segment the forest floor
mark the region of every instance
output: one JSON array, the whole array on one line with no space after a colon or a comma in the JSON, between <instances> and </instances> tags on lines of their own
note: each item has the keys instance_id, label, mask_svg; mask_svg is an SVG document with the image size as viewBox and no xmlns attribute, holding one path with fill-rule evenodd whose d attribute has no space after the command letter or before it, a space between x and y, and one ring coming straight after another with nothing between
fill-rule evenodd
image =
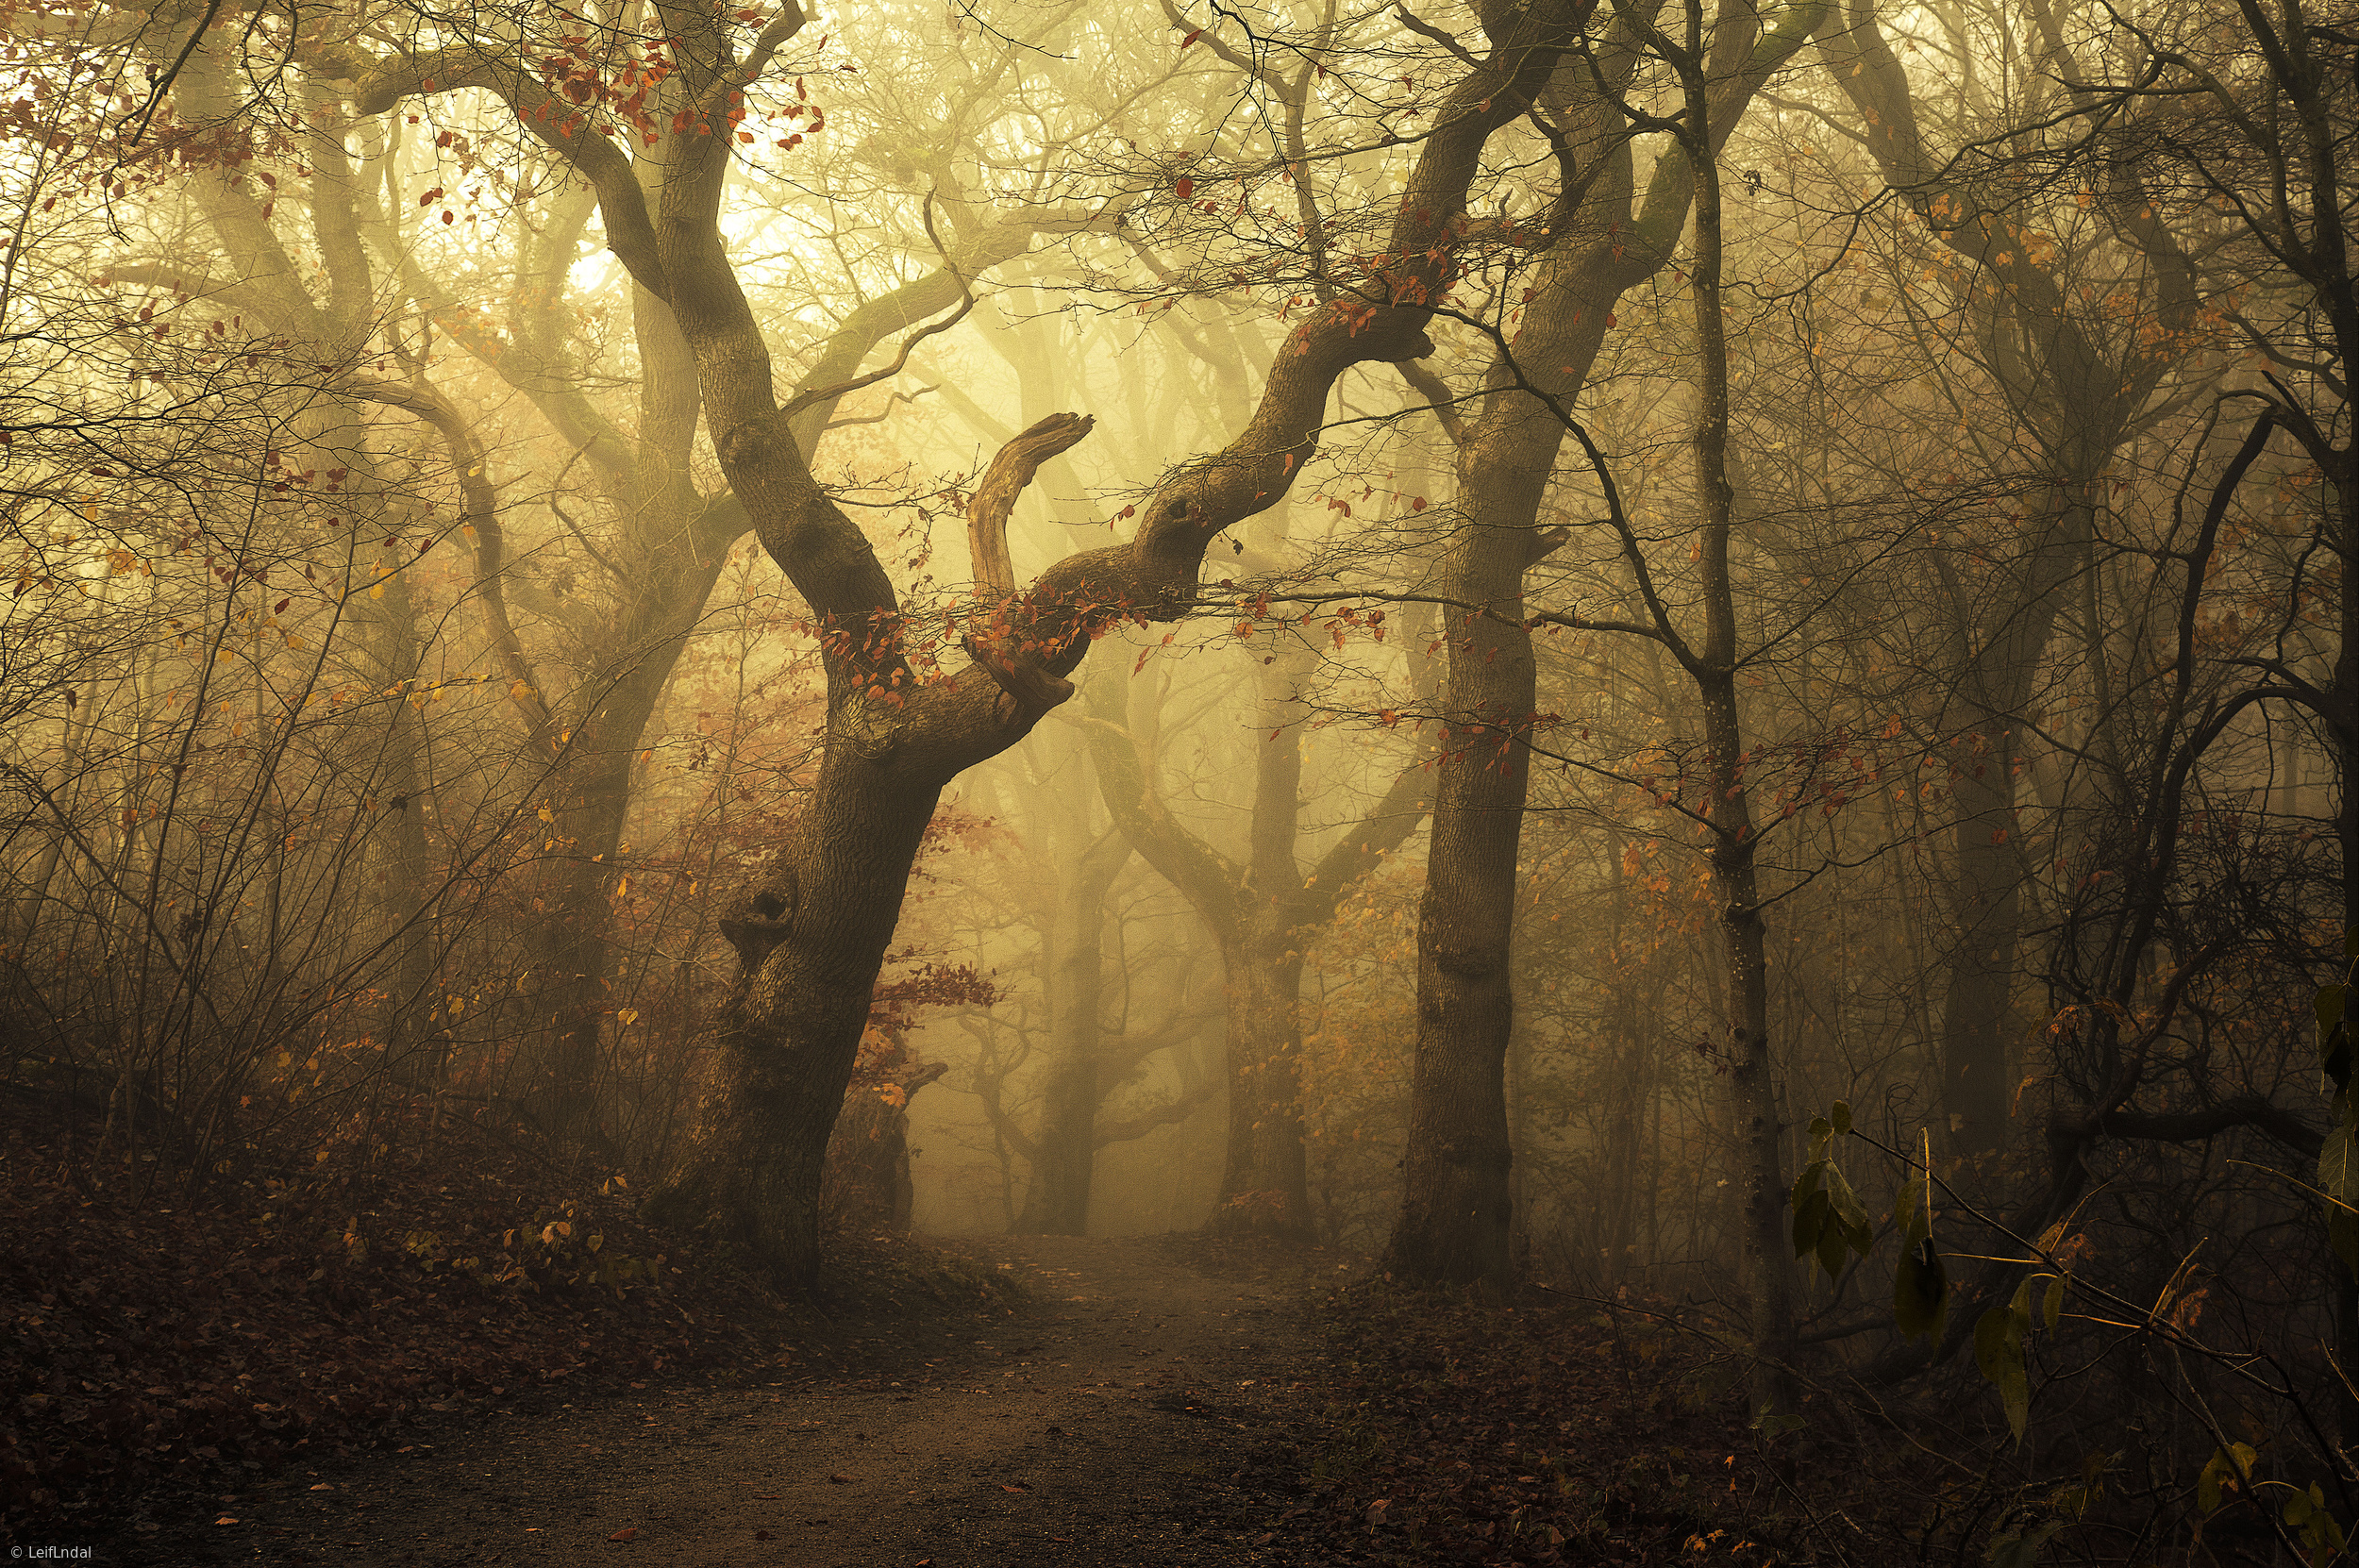
<instances>
[{"instance_id":1,"label":"forest floor","mask_svg":"<svg viewBox=\"0 0 2359 1568\"><path fill-rule=\"evenodd\" d=\"M1320 1248L1180 1237L1129 1239L840 1240L827 1281L804 1297L781 1297L637 1227L618 1192L552 1205L611 1253L658 1263L665 1288L596 1284L579 1246L530 1245L509 1210L544 1172L489 1170L476 1188L393 1179L274 1202L268 1222L228 1208L179 1214L50 1181L20 1144L0 1173L0 1477L11 1548L89 1548L101 1564L345 1564L407 1568L604 1560L764 1568L992 1568L1066 1564L1789 1563L1812 1560L1819 1522L1780 1482L1727 1387L1728 1364L1634 1301L1613 1308L1531 1287L1507 1301L1395 1289L1359 1258ZM481 1257L454 1267L429 1235L501 1248L505 1279Z\"/></svg>"},{"instance_id":2,"label":"forest floor","mask_svg":"<svg viewBox=\"0 0 2359 1568\"><path fill-rule=\"evenodd\" d=\"M1014 1238L948 1243L957 1253L1015 1276L1021 1300L891 1325L895 1365L730 1386L653 1381L427 1431L400 1453L293 1472L168 1526L150 1546L156 1563L567 1564L610 1558L678 1565L788 1565L1214 1564L1275 1562L1274 1509L1254 1489L1248 1461L1269 1434L1300 1425L1324 1394L1300 1303L1306 1264L1334 1269L1325 1256L1231 1251L1216 1261L1187 1262L1163 1242Z\"/></svg>"}]
</instances>

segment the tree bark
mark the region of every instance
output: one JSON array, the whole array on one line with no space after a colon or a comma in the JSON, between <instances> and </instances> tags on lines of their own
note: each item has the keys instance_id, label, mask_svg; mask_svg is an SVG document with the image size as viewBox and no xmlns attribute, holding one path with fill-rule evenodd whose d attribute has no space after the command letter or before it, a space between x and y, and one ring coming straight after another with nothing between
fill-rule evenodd
<instances>
[{"instance_id":1,"label":"tree bark","mask_svg":"<svg viewBox=\"0 0 2359 1568\"><path fill-rule=\"evenodd\" d=\"M813 481L791 425L798 407L774 400L768 346L727 258L718 220L728 145L719 136L694 142L668 166L658 213L650 215L620 148L567 128L562 113L519 122L564 151L597 187L611 245L634 277L669 301L697 360L704 409L725 472L766 546L825 628L829 708L823 762L796 838L730 926L744 971L718 1031L714 1083L686 1163L650 1203L655 1215L699 1226L793 1275L807 1274L816 1261L818 1166L922 833L944 785L963 769L1012 745L1072 689L1062 677L1081 661L1096 630L1123 613L1169 618L1192 602L1204 548L1218 532L1282 500L1313 449L1333 382L1349 366L1428 352L1422 328L1447 286L1468 185L1490 132L1524 108L1573 31L1552 8L1505 20L1494 53L1446 96L1412 175L1384 256L1358 299L1339 300L1304 321L1273 368L1252 420L1224 452L1174 476L1145 508L1136 539L1063 560L1008 607L1009 636L981 647L978 664L937 683L919 679L892 632L896 596L866 538ZM713 20L665 8L665 22L692 90L725 94L743 70ZM540 86L477 54L468 61L475 77L531 109Z\"/></svg>"},{"instance_id":2,"label":"tree bark","mask_svg":"<svg viewBox=\"0 0 2359 1568\"><path fill-rule=\"evenodd\" d=\"M1460 498L1465 520L1446 559L1443 597L1481 607L1451 633L1428 889L1420 905L1417 1030L1403 1201L1386 1254L1392 1272L1432 1283L1502 1282L1513 1276L1511 1181L1503 1071L1513 1015L1510 948L1535 688L1522 575L1564 538L1539 531L1539 516L1576 398L1602 342L1614 300L1669 260L1692 199L1696 175L1684 158L1662 158L1638 203L1621 96L1644 54L1655 4L1616 5L1619 24L1597 59L1567 66L1544 92L1543 116L1563 128L1558 157L1567 177L1542 226L1552 239L1536 270L1521 325L1488 371L1479 414L1460 439ZM1773 34L1756 38L1750 8L1731 9L1713 30L1707 100L1696 112L1715 149L1726 139L1763 81L1808 40L1820 10L1813 5L1791 11Z\"/></svg>"}]
</instances>

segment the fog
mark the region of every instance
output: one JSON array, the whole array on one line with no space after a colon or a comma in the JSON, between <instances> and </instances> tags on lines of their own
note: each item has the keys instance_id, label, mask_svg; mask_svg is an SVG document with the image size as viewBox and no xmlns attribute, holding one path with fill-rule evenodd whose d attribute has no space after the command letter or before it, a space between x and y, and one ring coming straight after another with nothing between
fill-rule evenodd
<instances>
[{"instance_id":1,"label":"fog","mask_svg":"<svg viewBox=\"0 0 2359 1568\"><path fill-rule=\"evenodd\" d=\"M2343 1008L2359 700L2345 558L2359 524L2347 358L2359 333L2347 212L2354 20L2345 11L2115 5L979 5L811 10L781 7L49 7L9 17L0 445L0 976L12 1136L78 1192L149 1209L261 1204L313 1184L437 1169L463 1126L788 1284L817 1279L846 1238L1212 1235L1365 1256L1394 1282L1661 1303L1735 1359L1747 1410L1774 1424L1818 1388L1912 1388L1973 1364L2016 1434L2040 1288L2111 1325L2070 1432L2187 1480L2238 1433L2296 1428L2282 1481L2349 1486L2359 1173ZM2326 1541L2284 1499L2252 1508L2288 1550Z\"/></svg>"}]
</instances>

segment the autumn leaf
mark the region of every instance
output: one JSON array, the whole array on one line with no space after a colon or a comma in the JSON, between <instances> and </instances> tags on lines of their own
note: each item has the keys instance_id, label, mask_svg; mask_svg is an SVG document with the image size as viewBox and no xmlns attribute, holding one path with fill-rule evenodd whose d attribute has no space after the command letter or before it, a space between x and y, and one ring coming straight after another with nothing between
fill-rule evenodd
<instances>
[{"instance_id":1,"label":"autumn leaf","mask_svg":"<svg viewBox=\"0 0 2359 1568\"><path fill-rule=\"evenodd\" d=\"M627 1526L612 1533L607 1538L610 1542L626 1543L635 1540L638 1533L635 1527Z\"/></svg>"}]
</instances>

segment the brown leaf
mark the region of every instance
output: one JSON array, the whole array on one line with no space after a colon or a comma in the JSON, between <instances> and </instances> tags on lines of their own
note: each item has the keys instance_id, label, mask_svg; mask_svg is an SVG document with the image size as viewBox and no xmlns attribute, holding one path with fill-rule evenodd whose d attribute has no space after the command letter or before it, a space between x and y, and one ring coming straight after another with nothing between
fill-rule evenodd
<instances>
[{"instance_id":1,"label":"brown leaf","mask_svg":"<svg viewBox=\"0 0 2359 1568\"><path fill-rule=\"evenodd\" d=\"M765 1528L759 1528L754 1532L756 1541L767 1542L776 1539L773 1533Z\"/></svg>"},{"instance_id":2,"label":"brown leaf","mask_svg":"<svg viewBox=\"0 0 2359 1568\"><path fill-rule=\"evenodd\" d=\"M828 1476L830 1482L836 1484L849 1484L853 1479L852 1476L842 1474L833 1474Z\"/></svg>"},{"instance_id":3,"label":"brown leaf","mask_svg":"<svg viewBox=\"0 0 2359 1568\"><path fill-rule=\"evenodd\" d=\"M237 1518L225 1514L217 1517L213 1523L217 1526L233 1526L238 1525L243 1522Z\"/></svg>"},{"instance_id":4,"label":"brown leaf","mask_svg":"<svg viewBox=\"0 0 2359 1568\"><path fill-rule=\"evenodd\" d=\"M635 1527L627 1526L614 1532L608 1537L609 1542L627 1543L635 1539L638 1533Z\"/></svg>"}]
</instances>

